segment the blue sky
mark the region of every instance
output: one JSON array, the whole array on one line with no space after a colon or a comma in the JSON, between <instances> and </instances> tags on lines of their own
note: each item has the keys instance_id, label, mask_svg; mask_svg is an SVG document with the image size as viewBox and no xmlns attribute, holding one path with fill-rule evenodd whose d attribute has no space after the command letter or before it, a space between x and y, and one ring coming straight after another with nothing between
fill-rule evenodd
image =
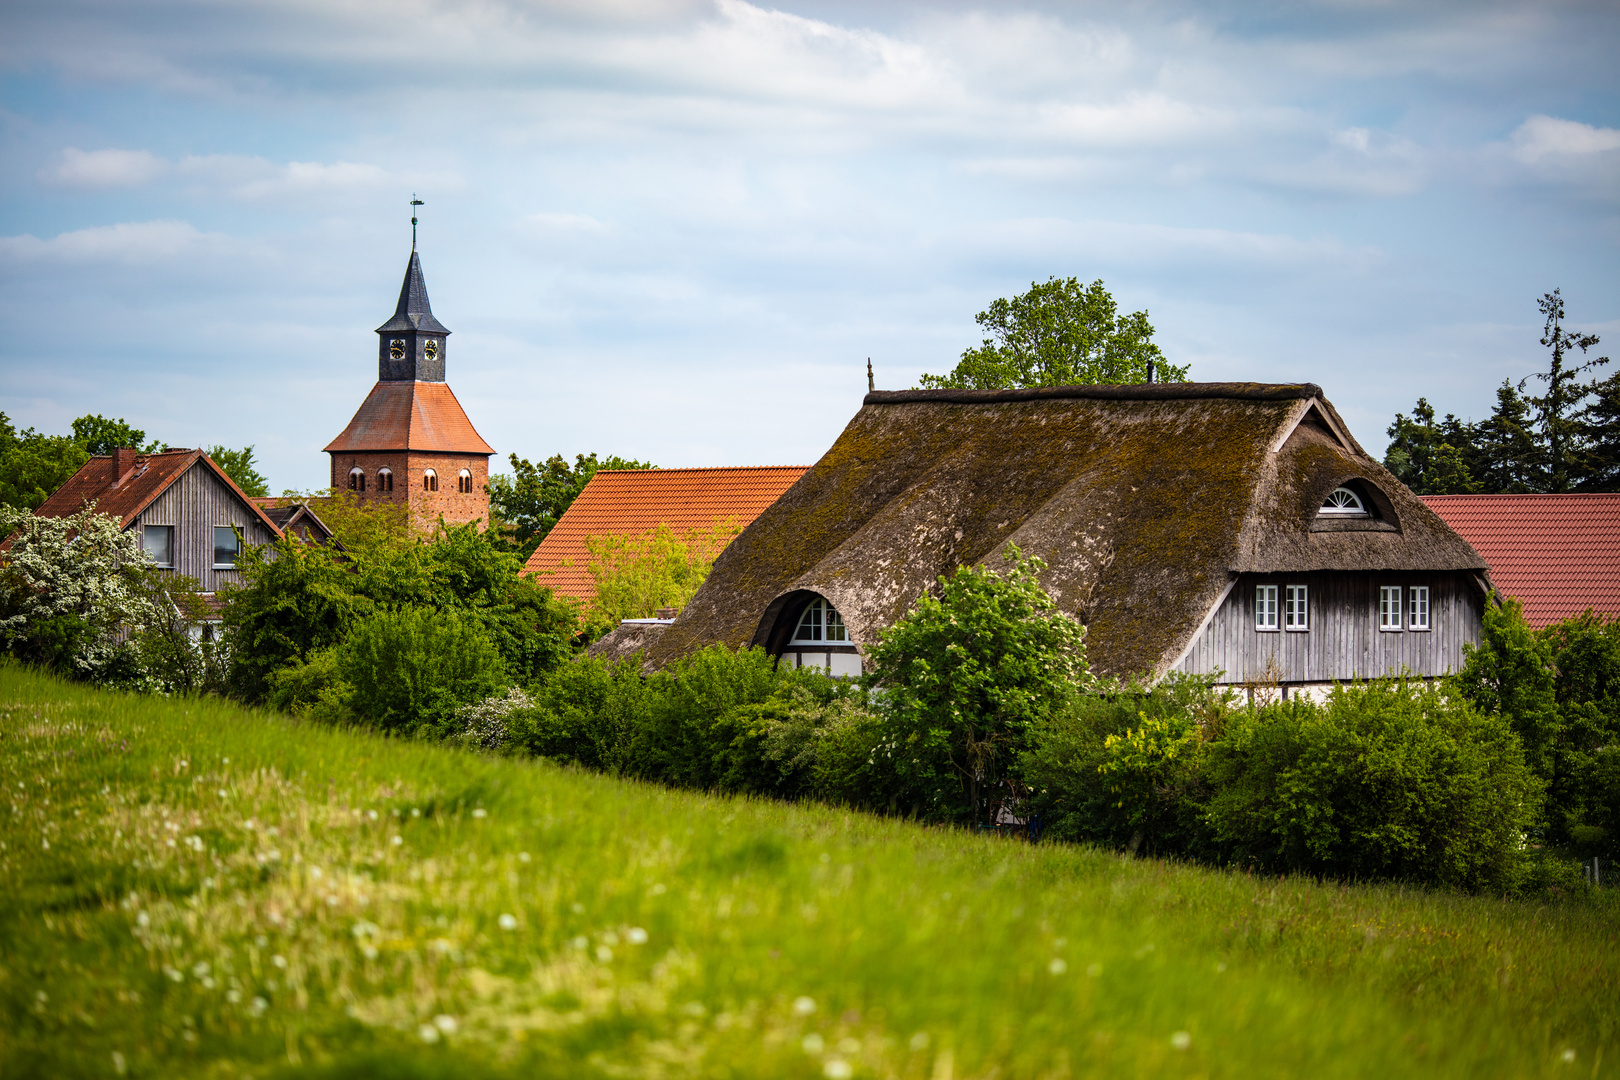
<instances>
[{"instance_id":1,"label":"blue sky","mask_svg":"<svg viewBox=\"0 0 1620 1080\"><path fill-rule=\"evenodd\" d=\"M1559 285L1575 322L1616 343L1620 313L1620 6L1550 3L940 4L451 0L5 1L0 7L0 408L20 424L58 432L86 411L122 416L174 445L254 444L274 489L325 484L324 444L342 429L376 377L374 328L390 315L409 248L408 198L424 198L421 251L436 314L449 328L448 381L499 454L618 453L667 465L810 464L858 409L869 355L882 388L908 387L978 341L973 313L1052 275L1104 280L1125 310L1148 309L1163 350L1200 380L1318 381L1368 448L1381 452L1385 426L1420 395L1463 416L1486 414L1496 385L1539 364L1537 296Z\"/></svg>"}]
</instances>

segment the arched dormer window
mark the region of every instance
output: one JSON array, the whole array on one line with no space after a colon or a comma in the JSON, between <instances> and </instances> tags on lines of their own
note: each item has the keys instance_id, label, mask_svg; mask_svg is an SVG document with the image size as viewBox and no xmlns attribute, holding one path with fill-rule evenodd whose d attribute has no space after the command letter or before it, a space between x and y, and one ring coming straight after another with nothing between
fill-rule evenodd
<instances>
[{"instance_id":1,"label":"arched dormer window","mask_svg":"<svg viewBox=\"0 0 1620 1080\"><path fill-rule=\"evenodd\" d=\"M424 491L436 492L438 489L438 479L435 470L431 469L426 469L423 475L424 487Z\"/></svg>"},{"instance_id":2,"label":"arched dormer window","mask_svg":"<svg viewBox=\"0 0 1620 1080\"><path fill-rule=\"evenodd\" d=\"M363 493L366 489L366 483L364 471L356 467L351 469L348 475L348 489L354 491Z\"/></svg>"},{"instance_id":3,"label":"arched dormer window","mask_svg":"<svg viewBox=\"0 0 1620 1080\"><path fill-rule=\"evenodd\" d=\"M389 468L385 467L379 470L377 477L377 488L379 492L391 492L393 489L393 474Z\"/></svg>"},{"instance_id":4,"label":"arched dormer window","mask_svg":"<svg viewBox=\"0 0 1620 1080\"><path fill-rule=\"evenodd\" d=\"M464 494L471 494L473 491L473 481L472 476L469 470L463 468L458 475L458 492Z\"/></svg>"},{"instance_id":5,"label":"arched dormer window","mask_svg":"<svg viewBox=\"0 0 1620 1080\"><path fill-rule=\"evenodd\" d=\"M842 617L833 606L823 598L817 597L803 610L789 644L824 643L848 643L848 637Z\"/></svg>"},{"instance_id":6,"label":"arched dormer window","mask_svg":"<svg viewBox=\"0 0 1620 1080\"><path fill-rule=\"evenodd\" d=\"M1349 487L1341 486L1329 493L1318 512L1322 516L1370 516L1369 511L1363 501L1361 495Z\"/></svg>"}]
</instances>

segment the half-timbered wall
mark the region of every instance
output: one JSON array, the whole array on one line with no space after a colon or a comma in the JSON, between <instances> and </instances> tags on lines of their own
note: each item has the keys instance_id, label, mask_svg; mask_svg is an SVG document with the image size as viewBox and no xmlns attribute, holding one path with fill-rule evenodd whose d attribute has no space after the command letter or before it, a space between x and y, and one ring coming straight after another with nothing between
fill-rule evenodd
<instances>
[{"instance_id":1,"label":"half-timbered wall","mask_svg":"<svg viewBox=\"0 0 1620 1080\"><path fill-rule=\"evenodd\" d=\"M1375 573L1324 572L1284 575L1242 575L1176 670L1199 674L1221 674L1221 682L1268 681L1270 675L1285 683L1321 683L1382 676L1407 670L1418 676L1437 676L1462 668L1462 644L1480 642L1482 600L1463 575L1452 573L1387 572ZM1257 630L1254 610L1256 585L1277 584L1280 602L1285 585L1308 585L1309 630ZM1411 585L1430 587L1430 630L1380 630L1380 586L1403 585L1403 599Z\"/></svg>"},{"instance_id":2,"label":"half-timbered wall","mask_svg":"<svg viewBox=\"0 0 1620 1080\"><path fill-rule=\"evenodd\" d=\"M214 570L213 565L214 526L235 525L241 529L245 543L251 545L263 544L275 539L268 527L223 483L200 461L191 467L146 509L130 527L139 538L145 525L168 525L174 527L173 546L174 572L197 579L203 592L215 592L222 583L240 581L239 574L233 570Z\"/></svg>"}]
</instances>

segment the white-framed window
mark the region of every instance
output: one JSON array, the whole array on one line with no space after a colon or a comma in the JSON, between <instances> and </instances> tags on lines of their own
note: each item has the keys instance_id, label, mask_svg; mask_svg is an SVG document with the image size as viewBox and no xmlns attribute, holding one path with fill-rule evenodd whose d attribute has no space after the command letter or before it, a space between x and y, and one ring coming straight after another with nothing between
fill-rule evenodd
<instances>
[{"instance_id":1,"label":"white-framed window","mask_svg":"<svg viewBox=\"0 0 1620 1080\"><path fill-rule=\"evenodd\" d=\"M1428 586L1414 586L1409 589L1409 629L1426 631L1430 629L1430 591Z\"/></svg>"},{"instance_id":2,"label":"white-framed window","mask_svg":"<svg viewBox=\"0 0 1620 1080\"><path fill-rule=\"evenodd\" d=\"M348 488L353 491L362 492L366 491L366 481L364 471L358 467L351 469L348 475Z\"/></svg>"},{"instance_id":3,"label":"white-framed window","mask_svg":"<svg viewBox=\"0 0 1620 1080\"><path fill-rule=\"evenodd\" d=\"M435 469L426 469L423 475L424 491L438 491L438 480Z\"/></svg>"},{"instance_id":4,"label":"white-framed window","mask_svg":"<svg viewBox=\"0 0 1620 1080\"><path fill-rule=\"evenodd\" d=\"M377 490L380 492L391 492L393 489L393 475L390 468L384 467L378 471L377 480Z\"/></svg>"},{"instance_id":5,"label":"white-framed window","mask_svg":"<svg viewBox=\"0 0 1620 1080\"><path fill-rule=\"evenodd\" d=\"M473 480L472 475L469 470L463 469L458 473L458 492L464 494L469 494L473 492Z\"/></svg>"},{"instance_id":6,"label":"white-framed window","mask_svg":"<svg viewBox=\"0 0 1620 1080\"><path fill-rule=\"evenodd\" d=\"M234 569L240 550L240 536L235 526L216 526L213 530L213 561L212 565L214 569Z\"/></svg>"},{"instance_id":7,"label":"white-framed window","mask_svg":"<svg viewBox=\"0 0 1620 1080\"><path fill-rule=\"evenodd\" d=\"M1285 585L1284 590L1284 629L1292 631L1305 631L1309 629L1308 601L1308 587L1304 585Z\"/></svg>"},{"instance_id":8,"label":"white-framed window","mask_svg":"<svg viewBox=\"0 0 1620 1080\"><path fill-rule=\"evenodd\" d=\"M1256 629L1262 631L1275 631L1279 629L1278 616L1278 585L1256 585L1255 606L1255 621Z\"/></svg>"},{"instance_id":9,"label":"white-framed window","mask_svg":"<svg viewBox=\"0 0 1620 1080\"><path fill-rule=\"evenodd\" d=\"M1403 625L1402 586L1380 586L1379 614L1381 631L1400 631Z\"/></svg>"},{"instance_id":10,"label":"white-framed window","mask_svg":"<svg viewBox=\"0 0 1620 1080\"><path fill-rule=\"evenodd\" d=\"M150 555L157 566L172 568L174 564L173 559L173 541L174 527L170 525L144 525L142 532L142 549Z\"/></svg>"},{"instance_id":11,"label":"white-framed window","mask_svg":"<svg viewBox=\"0 0 1620 1080\"><path fill-rule=\"evenodd\" d=\"M848 642L847 632L841 616L824 598L817 597L802 612L791 643Z\"/></svg>"},{"instance_id":12,"label":"white-framed window","mask_svg":"<svg viewBox=\"0 0 1620 1080\"><path fill-rule=\"evenodd\" d=\"M1368 512L1359 494L1349 487L1338 487L1329 493L1319 511L1320 515L1354 515L1367 516Z\"/></svg>"}]
</instances>

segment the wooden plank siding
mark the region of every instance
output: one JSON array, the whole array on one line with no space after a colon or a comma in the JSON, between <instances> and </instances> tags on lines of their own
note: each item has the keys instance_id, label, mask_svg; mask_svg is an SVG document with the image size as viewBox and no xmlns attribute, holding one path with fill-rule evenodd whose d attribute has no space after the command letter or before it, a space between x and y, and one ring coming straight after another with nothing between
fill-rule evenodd
<instances>
[{"instance_id":1,"label":"wooden plank siding","mask_svg":"<svg viewBox=\"0 0 1620 1080\"><path fill-rule=\"evenodd\" d=\"M1376 573L1331 572L1242 575L1176 670L1195 674L1223 674L1220 681L1232 683L1266 679L1269 660L1275 659L1278 678L1285 683L1320 683L1381 676L1406 670L1416 675L1434 677L1462 668L1464 642L1479 643L1483 601L1461 573L1388 571ZM1255 588L1263 583L1278 585L1280 622L1283 585L1308 585L1309 630L1259 631L1255 624ZM1430 631L1383 631L1379 625L1379 587L1389 585L1430 587Z\"/></svg>"},{"instance_id":2,"label":"wooden plank siding","mask_svg":"<svg viewBox=\"0 0 1620 1080\"><path fill-rule=\"evenodd\" d=\"M174 527L174 571L197 579L203 592L214 593L222 583L239 581L239 574L233 570L214 570L213 565L213 530L215 526L234 525L241 529L244 541L248 545L265 544L275 538L257 515L204 465L199 462L190 467L141 513L130 527L139 538L145 525L166 525Z\"/></svg>"}]
</instances>

